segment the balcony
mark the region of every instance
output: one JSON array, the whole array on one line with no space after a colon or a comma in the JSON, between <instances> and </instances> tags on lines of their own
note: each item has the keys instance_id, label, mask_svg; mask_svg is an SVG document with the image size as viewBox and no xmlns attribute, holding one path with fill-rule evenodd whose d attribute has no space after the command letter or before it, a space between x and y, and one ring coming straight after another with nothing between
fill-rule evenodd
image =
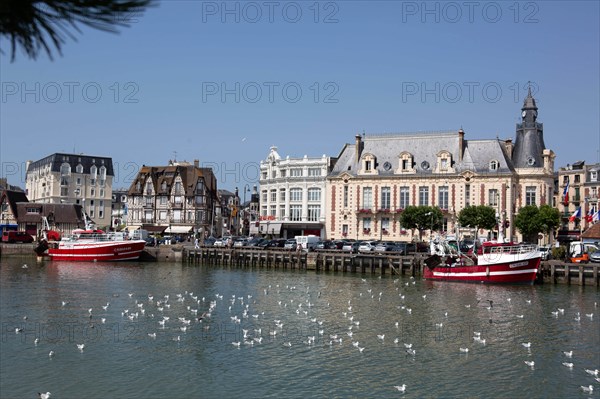
<instances>
[{"instance_id":1,"label":"balcony","mask_svg":"<svg viewBox=\"0 0 600 399\"><path fill-rule=\"evenodd\" d=\"M381 208L376 211L379 213L387 214L392 213L392 210L389 208Z\"/></svg>"},{"instance_id":2,"label":"balcony","mask_svg":"<svg viewBox=\"0 0 600 399\"><path fill-rule=\"evenodd\" d=\"M360 214L368 214L372 213L372 212L371 208L361 208L363 209L358 209L356 212Z\"/></svg>"}]
</instances>

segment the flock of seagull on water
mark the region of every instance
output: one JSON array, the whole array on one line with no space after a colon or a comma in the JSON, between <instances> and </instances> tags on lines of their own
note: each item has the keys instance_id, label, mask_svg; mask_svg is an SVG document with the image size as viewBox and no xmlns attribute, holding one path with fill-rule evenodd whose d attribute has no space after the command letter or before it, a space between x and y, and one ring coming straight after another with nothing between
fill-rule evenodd
<instances>
[{"instance_id":1,"label":"flock of seagull on water","mask_svg":"<svg viewBox=\"0 0 600 399\"><path fill-rule=\"evenodd\" d=\"M122 319L136 322L142 317L156 322L156 331L147 332L149 339L155 340L168 326L171 333L174 329L178 335L171 340L181 342L181 335L202 324L204 330L209 330L211 316L216 310L219 302L225 303L232 324L240 325L248 319L255 319L253 332L248 328L241 329L243 336L241 340L230 342L236 348L258 345L263 343L262 328L267 329L272 342L283 333L284 322L280 319L272 319L272 325L260 327L256 325L261 319L268 323L265 312L251 313L251 305L257 303L250 294L242 296L233 295L226 300L222 294L216 294L212 297L199 297L192 292L177 293L172 299L170 294L155 297L152 293L140 297L131 292L127 294L131 304L120 312ZM358 331L360 323L353 311L352 299L348 300L345 310L340 313L348 322L346 331L335 331L326 335L326 322L315 317L311 311L314 305L310 287L306 287L306 297L298 301L291 299L287 301L277 300L277 306L310 321L318 335L307 336L301 344L313 346L318 338L327 345L342 345L346 338L359 353L363 353L365 349L354 334ZM108 302L100 307L104 312L101 317L96 317L93 308L89 308L86 315L92 328L96 322L106 323L107 310L112 305ZM359 297L369 297L377 302L382 300L383 292L373 293L371 288L367 288L365 292L358 292ZM565 360L562 365L570 369L574 369L574 363L570 360L574 357L573 350L561 352ZM407 356L415 357L417 352L412 343L402 343ZM263 288L264 297L271 295L273 290L278 294L284 289L278 285ZM473 331L473 342L483 345L487 342L481 332ZM399 284L399 279L393 280L398 292L402 284L406 287L415 284L414 278L410 276L410 281ZM585 372L600 382L599 369L585 369ZM408 315L412 314L412 309L406 305L400 305L396 307ZM582 391L589 394L593 393L594 388L592 384L580 387ZM392 386L400 393L405 393L408 385L404 384ZM565 309L559 308L551 313L554 318L565 314ZM524 342L520 344L531 354L532 342ZM86 343L77 343L75 348L83 354ZM50 399L51 392L38 393L40 399ZM460 346L457 351L462 354L469 354L469 348ZM534 360L524 360L527 366L534 370ZM382 344L385 340L385 334L377 334L377 340ZM290 341L284 341L281 346L289 348L295 345ZM286 285L284 290L297 291L297 287ZM55 350L50 350L48 355L51 359L56 356ZM405 293L399 292L398 296L404 304ZM61 307L65 308L71 303L62 300ZM493 309L493 301L488 300L488 310ZM399 337L392 340L397 347L400 343ZM14 332L19 333L23 332L22 328L17 327ZM442 328L443 322L436 323L436 328ZM592 321L594 314L585 314ZM575 320L580 320L581 316L577 312ZM33 344L38 345L40 341L37 337ZM321 297L321 292L316 292L317 299ZM395 327L399 329L399 323L395 321ZM444 317L448 318L448 312L444 312ZM426 293L421 300L427 300ZM516 315L518 319L525 315ZM468 303L465 308L472 307ZM119 293L112 296L119 297ZM527 300L528 305L532 300ZM366 283L366 279L361 280Z\"/></svg>"}]
</instances>

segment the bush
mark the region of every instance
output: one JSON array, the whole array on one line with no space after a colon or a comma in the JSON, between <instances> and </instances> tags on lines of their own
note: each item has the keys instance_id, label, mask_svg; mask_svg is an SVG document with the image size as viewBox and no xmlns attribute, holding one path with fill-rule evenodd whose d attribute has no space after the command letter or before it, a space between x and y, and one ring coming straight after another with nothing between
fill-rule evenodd
<instances>
[{"instance_id":1,"label":"bush","mask_svg":"<svg viewBox=\"0 0 600 399\"><path fill-rule=\"evenodd\" d=\"M561 246L559 247L553 247L552 250L552 258L554 259L561 260L565 259L565 258L567 251L566 247L565 246Z\"/></svg>"}]
</instances>

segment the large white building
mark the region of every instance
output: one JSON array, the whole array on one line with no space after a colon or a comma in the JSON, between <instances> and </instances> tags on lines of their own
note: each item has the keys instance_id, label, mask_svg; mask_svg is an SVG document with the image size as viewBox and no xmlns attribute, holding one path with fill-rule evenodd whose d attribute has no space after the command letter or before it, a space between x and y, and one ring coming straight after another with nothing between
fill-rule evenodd
<instances>
[{"instance_id":1,"label":"large white building","mask_svg":"<svg viewBox=\"0 0 600 399\"><path fill-rule=\"evenodd\" d=\"M79 154L55 153L39 160L27 162L26 183L26 190L29 201L39 203L51 203L55 204L66 203L83 205L86 213L95 221L98 226L111 226L112 183L114 175L112 158Z\"/></svg>"},{"instance_id":2,"label":"large white building","mask_svg":"<svg viewBox=\"0 0 600 399\"><path fill-rule=\"evenodd\" d=\"M276 149L278 148L273 146L265 160L260 161L260 215L259 232L264 235L292 238L297 235L305 235L312 234L323 237L327 237L325 226L326 190L326 177L330 171L335 159L326 156L309 158L306 154L303 158L292 158L288 156L283 160Z\"/></svg>"}]
</instances>

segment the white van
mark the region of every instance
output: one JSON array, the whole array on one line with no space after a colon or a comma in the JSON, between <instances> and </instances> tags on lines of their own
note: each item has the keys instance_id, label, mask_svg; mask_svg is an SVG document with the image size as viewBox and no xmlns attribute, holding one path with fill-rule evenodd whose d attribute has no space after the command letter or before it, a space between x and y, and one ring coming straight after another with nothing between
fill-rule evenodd
<instances>
[{"instance_id":1,"label":"white van","mask_svg":"<svg viewBox=\"0 0 600 399\"><path fill-rule=\"evenodd\" d=\"M316 244L320 241L320 237L319 237L315 235L309 235L305 236L295 236L296 242L303 250L308 250L308 251L316 249Z\"/></svg>"}]
</instances>

